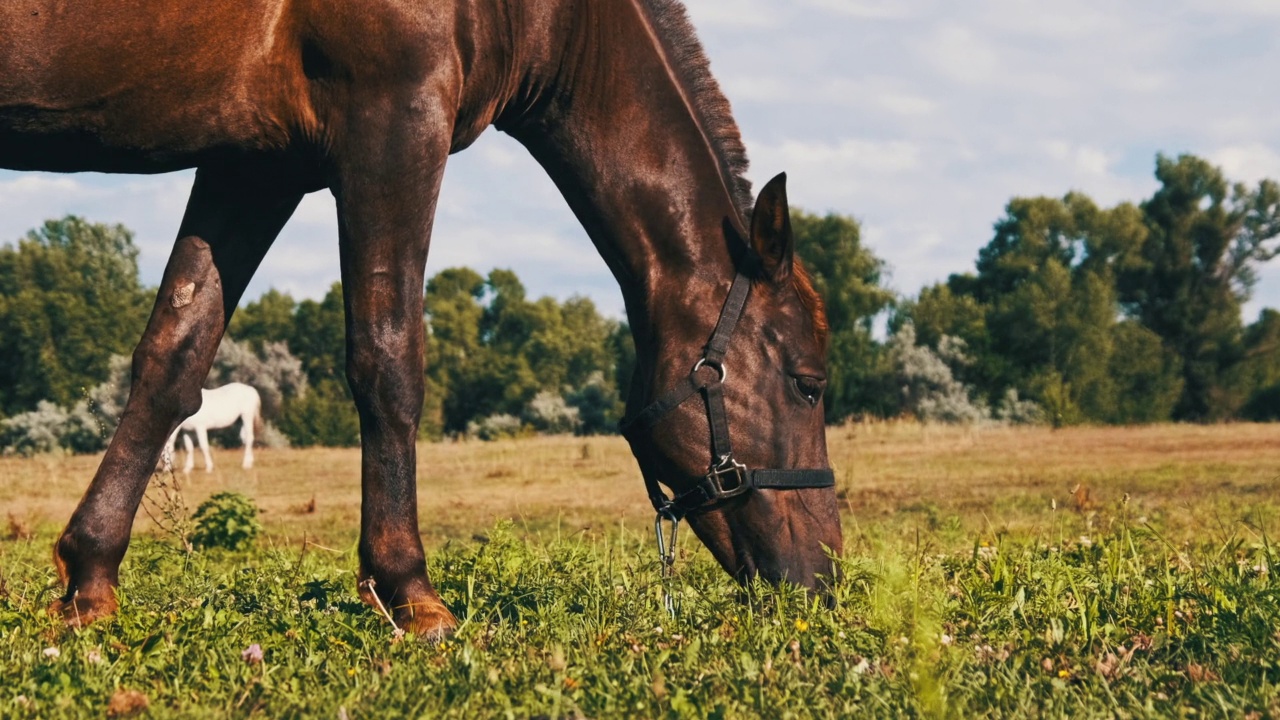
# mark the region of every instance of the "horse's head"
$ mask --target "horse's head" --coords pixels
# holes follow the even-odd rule
[[[722,291],[701,301],[695,299],[684,319],[659,330],[651,383],[639,374],[630,400],[648,399],[646,407],[630,407],[626,430],[656,505],[663,503],[656,482],[665,483],[675,503],[666,508],[687,521],[726,570],[743,582],[757,576],[775,583],[785,580],[817,590],[833,570],[826,551],[839,552],[842,542],[835,492],[826,449],[822,397],[826,381],[826,322],[821,303],[802,267],[796,261],[783,175],[764,187],[753,210],[748,243],[729,230],[738,276],[726,297]],[[687,307],[689,288],[670,288],[672,294],[684,294]]]

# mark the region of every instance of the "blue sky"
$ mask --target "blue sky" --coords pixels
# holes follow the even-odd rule
[[[1103,205],[1150,196],[1155,153],[1195,153],[1221,165],[1232,180],[1280,179],[1280,96],[1273,81],[1280,62],[1280,0],[1079,0],[1069,3],[999,0],[790,0],[687,0],[689,10],[746,138],[756,187],[777,172],[787,170],[792,202],[811,211],[850,214],[863,222],[865,243],[891,266],[891,286],[906,293],[970,267],[1010,197],[1083,191]],[[470,149],[451,158],[438,213],[428,273],[463,263],[481,270],[510,266],[524,280],[532,296],[588,294],[606,314],[621,315],[621,294],[555,188],[515,141],[490,130]],[[157,284],[190,188],[192,173],[151,176],[60,175],[0,172],[0,241],[11,241],[46,218],[73,212],[97,221],[123,223],[137,232],[144,282]],[[301,297],[320,297],[339,274],[332,198],[321,192],[307,198],[265,261],[247,295],[252,298],[272,286]],[[1280,307],[1280,259],[1267,265],[1245,319],[1252,320],[1263,305]]]

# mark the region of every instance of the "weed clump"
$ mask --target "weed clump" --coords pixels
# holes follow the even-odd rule
[[[222,492],[212,496],[198,507],[193,519],[195,527],[190,539],[195,548],[224,548],[230,550],[239,550],[249,546],[262,529],[257,519],[258,509],[252,500],[241,494],[232,492]]]

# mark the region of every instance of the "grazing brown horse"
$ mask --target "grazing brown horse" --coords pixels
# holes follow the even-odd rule
[[[825,320],[819,301],[794,257],[783,178],[770,182],[752,206],[741,137],[679,3],[674,0],[255,0],[210,3],[182,0],[10,0],[0,4],[0,168],[152,174],[195,166],[195,184],[146,329],[133,357],[133,387],[117,433],[53,553],[67,591],[53,609],[77,625],[114,612],[118,574],[137,508],[169,433],[201,406],[201,388],[222,334],[252,274],[304,194],[328,188],[337,200],[346,319],[347,375],[359,412],[363,442],[360,589],[365,601],[390,607],[400,625],[439,637],[457,624],[428,579],[418,528],[415,439],[423,397],[423,283],[433,216],[446,160],[492,125],[521,141],[555,181],[621,286],[639,356],[626,431],[656,504],[666,516],[684,516],[725,569],[742,580],[757,576],[818,587],[833,568],[824,548],[840,549],[841,535],[824,439]],[[676,495],[667,501],[657,479]]]

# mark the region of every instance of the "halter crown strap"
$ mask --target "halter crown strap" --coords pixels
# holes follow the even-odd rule
[[[650,499],[660,517],[666,516],[675,520],[717,502],[743,494],[753,489],[793,489],[830,487],[834,485],[834,473],[829,469],[749,469],[734,459],[730,439],[723,389],[727,373],[723,362],[733,333],[745,307],[751,285],[748,277],[739,272],[734,279],[712,335],[704,347],[703,356],[686,377],[635,415],[625,419],[618,425],[622,434],[630,439],[638,428],[650,429],[662,418],[696,394],[702,393],[705,401],[710,429],[713,456],[709,472],[692,488],[669,499],[652,477],[644,476]]]

